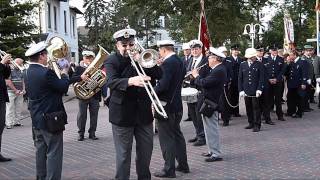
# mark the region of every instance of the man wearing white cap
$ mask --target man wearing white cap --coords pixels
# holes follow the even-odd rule
[[[193,138],[188,140],[188,142],[193,143],[194,146],[202,146],[206,144],[205,140],[205,136],[202,119],[201,115],[197,109],[197,102],[193,103],[188,103],[188,112],[189,112],[195,128],[196,132],[196,137]],[[206,57],[202,55],[202,49],[203,43],[199,40],[193,40],[189,42],[191,49],[192,58],[189,62],[189,64],[186,71],[190,71],[199,67],[208,62]],[[194,88],[198,88],[194,85],[190,85],[190,87]]]
[[[226,57],[223,53],[212,47],[210,47],[209,50],[208,61],[208,65],[201,69],[200,72],[196,69],[192,71],[192,75],[195,79],[191,82],[201,88],[200,98],[198,102],[198,111],[202,113],[206,141],[208,148],[208,153],[201,154],[206,157],[205,161],[208,162],[221,161],[221,152],[219,134],[219,126],[218,122],[219,112],[218,114],[219,106],[219,101],[222,94],[223,96],[223,88],[227,78],[227,73],[226,69],[222,64],[222,58]],[[213,106],[215,108],[209,108]],[[207,105],[211,105],[210,107]]]
[[[189,168],[187,160],[186,147],[185,139],[182,132],[181,133],[180,124],[183,112],[181,93],[182,84],[183,78],[186,72],[184,68],[184,64],[180,59],[174,52],[174,42],[169,40],[165,40],[161,41],[158,41],[157,44],[159,48],[159,54],[163,61],[161,68],[163,72],[162,76],[157,83],[154,89],[158,96],[161,101],[165,102],[166,105],[164,107],[168,116],[168,120],[157,120],[159,138],[162,155],[165,161],[163,169],[160,171],[155,173],[155,177],[163,177],[172,178],[176,177],[175,171],[180,171],[184,173],[189,173]],[[175,167],[175,158],[179,164]]]
[[[153,116],[151,106],[151,102],[143,85],[144,81],[149,81],[153,82],[161,77],[161,69],[157,66],[151,67],[153,68],[144,69],[148,76],[139,76],[131,63],[137,63],[132,61],[129,55],[129,51],[134,47],[136,31],[132,29],[123,29],[114,33],[113,37],[116,41],[116,45],[117,51],[106,59],[104,66],[106,70],[107,80],[106,84],[110,89],[110,95],[106,102],[109,109],[109,120],[112,124],[113,137],[116,151],[116,172],[115,179],[127,180],[130,179],[131,153],[132,151],[133,137],[135,137],[136,145],[136,170],[138,179],[151,179],[151,174],[149,169],[153,146]]]
[[[259,132],[261,127],[261,110],[259,101],[264,87],[264,68],[262,63],[256,60],[257,53],[256,49],[252,48],[248,48],[245,52],[245,58],[247,58],[247,61],[241,62],[239,70],[239,76],[238,80],[239,94],[240,97],[244,97],[245,101],[246,111],[249,125],[244,129],[253,129],[253,132]]]
[[[30,67],[26,70],[26,74],[24,78],[26,89],[29,99],[29,108],[31,116],[34,138],[34,142],[36,149],[36,171],[37,179],[61,179],[63,155],[63,136],[64,124],[67,123],[67,119],[65,110],[62,99],[63,94],[68,91],[69,81],[67,74],[67,70],[62,71],[61,79],[59,79],[53,70],[47,68],[47,49],[46,51],[47,44],[44,42],[39,42],[38,44],[34,44],[26,51],[25,56],[29,57]],[[57,129],[51,129],[51,127],[57,127],[48,124],[53,121],[62,125]]]
[[[100,91],[95,94],[95,95],[88,99],[82,99],[78,98],[79,106],[79,111],[77,117],[78,135],[79,133],[78,141],[82,141],[85,139],[84,137],[87,118],[87,111],[89,108],[90,120],[90,126],[88,131],[89,135],[89,139],[95,140],[99,140],[95,133],[97,128],[97,124],[99,107],[100,107],[99,103],[101,100],[101,91]],[[82,79],[87,79],[88,77],[84,74],[83,74],[87,67],[91,64],[94,59],[95,55],[94,52],[85,50],[87,51],[82,52],[83,59],[80,63],[80,65],[76,67],[72,77],[70,80],[72,82],[76,82],[81,80]]]

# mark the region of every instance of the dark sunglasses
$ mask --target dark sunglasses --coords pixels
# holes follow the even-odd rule
[[[134,46],[134,43],[129,43],[131,44],[122,44],[122,47],[125,48],[129,45],[130,47]]]

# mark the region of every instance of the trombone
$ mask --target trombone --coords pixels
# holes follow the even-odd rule
[[[135,38],[135,44],[133,48],[128,52],[129,56],[130,57],[132,66],[133,66],[138,74],[141,78],[143,81],[142,76],[146,76],[146,74],[144,70],[143,71],[143,67],[148,68],[154,67],[159,56],[157,51],[152,49],[144,49],[139,42]],[[143,84],[146,91],[149,97],[156,112],[158,113],[165,118],[168,118],[167,114],[164,109],[162,104],[154,90],[153,86],[151,85],[150,81],[145,82],[144,80]],[[133,58],[136,53],[140,53],[140,58],[136,60]],[[135,64],[135,61],[139,62]]]
[[[198,71],[204,67],[205,66],[209,64],[207,63],[204,64],[196,68],[194,68],[198,70]],[[188,71],[185,76],[184,78],[186,78],[192,74],[192,72],[194,69],[189,71]]]
[[[25,68],[18,65],[12,58],[11,56],[10,61],[10,63],[12,67],[12,68],[16,68],[20,70],[20,71],[24,71],[25,69]],[[6,55],[8,54],[4,51],[3,52],[0,48],[0,57],[1,59]]]

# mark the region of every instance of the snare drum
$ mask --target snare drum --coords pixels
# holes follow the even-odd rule
[[[194,88],[186,87],[188,88],[182,88],[181,92],[182,100],[188,103],[193,103],[197,102],[197,100],[198,90]]]

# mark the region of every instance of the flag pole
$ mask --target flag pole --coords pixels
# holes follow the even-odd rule
[[[204,0],[200,0],[201,11],[200,12],[199,27],[198,36],[198,40],[200,40],[201,28],[201,21],[202,17],[204,14],[203,15],[204,11]]]

